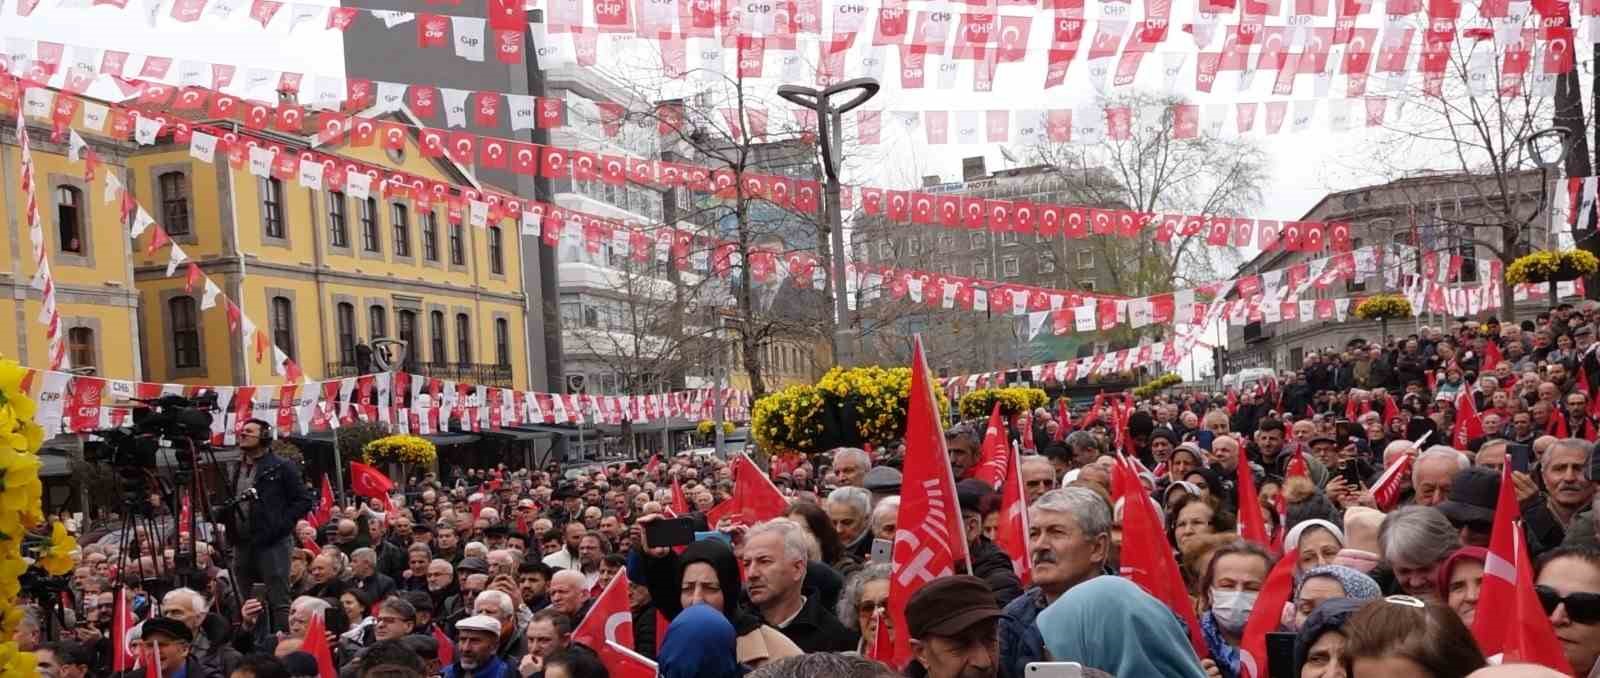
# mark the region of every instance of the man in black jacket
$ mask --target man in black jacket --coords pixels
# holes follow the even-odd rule
[[[807,548],[800,528],[789,520],[772,520],[757,525],[748,531],[742,556],[744,563],[745,586],[750,600],[766,623],[778,629],[804,652],[842,652],[856,649],[859,636],[845,627],[823,602],[820,595],[808,595],[804,585],[807,560]]]
[[[241,459],[230,486],[235,497],[244,496],[247,490],[254,489],[254,498],[241,502],[236,510],[234,570],[242,590],[248,591],[258,581],[266,584],[272,628],[286,630],[290,603],[288,591],[289,555],[292,545],[292,532],[296,522],[312,509],[312,501],[294,464],[273,454],[269,449],[272,439],[272,425],[258,419],[250,419],[241,426],[237,436]]]
[[[985,497],[994,493],[983,481],[969,479],[957,483],[956,489],[967,539],[972,574],[985,582],[994,593],[997,605],[1002,608],[1022,593],[1020,581],[1009,556],[982,533],[983,518],[981,508]],[[958,564],[956,569],[959,573],[963,568]]]

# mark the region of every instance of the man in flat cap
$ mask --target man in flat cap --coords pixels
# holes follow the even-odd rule
[[[981,579],[967,575],[940,578],[916,591],[906,605],[905,614],[914,660],[905,673],[912,678],[993,678],[998,675],[999,662],[997,622],[1002,613],[989,586]]]
[[[221,675],[212,670],[204,668],[197,659],[190,656],[190,647],[194,639],[193,632],[182,621],[164,617],[158,617],[144,622],[141,627],[139,639],[136,644],[135,653],[153,652],[157,659],[161,674],[165,678],[184,676],[188,678],[201,678]],[[146,675],[147,668],[137,668],[125,674],[142,678]]]

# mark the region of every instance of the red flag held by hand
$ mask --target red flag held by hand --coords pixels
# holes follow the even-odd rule
[[[1487,374],[1499,364],[1503,361],[1501,351],[1495,339],[1491,337],[1485,343],[1482,362],[1479,371],[1480,374]]]
[[[1171,549],[1165,539],[1161,522],[1155,511],[1155,507],[1144,492],[1134,492],[1124,504],[1124,541],[1119,563],[1121,575],[1137,584],[1152,596],[1160,600],[1184,621],[1192,647],[1199,658],[1208,657],[1208,650],[1194,610],[1183,584],[1183,579]],[[1139,487],[1139,481],[1132,466],[1124,460],[1116,464],[1113,470],[1113,478],[1122,477],[1121,484]]]
[[[1371,489],[1378,509],[1384,511],[1390,510],[1396,506],[1411,475],[1410,471],[1414,460],[1414,454],[1405,454],[1382,473]]]
[[[334,504],[334,498],[328,478],[325,474],[322,479],[320,500],[314,509],[308,521],[313,528],[319,528],[330,520]]]
[[[730,518],[747,525],[782,516],[789,506],[788,501],[765,474],[745,455],[741,454],[732,460],[734,491],[732,497],[708,511],[706,515],[709,524],[714,525],[724,518]]]
[[[1297,558],[1287,557],[1280,559],[1268,576],[1257,598],[1245,627],[1240,650],[1240,678],[1267,678],[1267,653],[1266,640],[1267,634],[1277,629],[1280,623],[1284,605],[1289,601],[1293,588]]]
[[[1008,468],[1002,484],[1001,516],[995,534],[995,543],[1010,559],[1023,587],[1031,585],[1032,566],[1029,548],[1027,511],[1023,483],[1020,473],[1020,461],[1016,451],[1010,450]]]
[[[1071,425],[1070,414],[1066,399],[1062,398],[1058,403],[1058,427],[1053,439],[1057,443],[1063,442],[1069,431]]]
[[[1000,411],[1000,403],[998,399],[994,403],[980,450],[980,462],[968,470],[965,476],[979,480],[992,488],[999,488],[1003,480],[1007,475],[1007,467],[1010,456],[1009,437],[1006,432],[1004,421]]]
[[[1537,596],[1532,581],[1532,562],[1523,539],[1520,509],[1516,500],[1510,464],[1502,468],[1488,556],[1484,568],[1479,609],[1497,613],[1476,615],[1472,630],[1477,643],[1486,656],[1503,653],[1506,663],[1521,661],[1540,664],[1566,673],[1571,673],[1562,648]]]
[[[388,492],[393,488],[393,483],[385,474],[373,467],[359,462],[351,461],[351,482],[354,493],[359,496],[378,499],[384,506],[386,511],[393,511]]]
[[[1458,449],[1468,449],[1470,441],[1482,437],[1484,433],[1482,422],[1476,410],[1473,396],[1467,389],[1463,388],[1456,397],[1456,416],[1452,433],[1452,445]]]
[[[634,642],[627,578],[624,573],[614,577],[596,599],[581,623],[572,631],[571,642],[580,643],[598,652],[603,650],[607,641],[615,642],[631,648]]]
[[[119,588],[113,611],[112,637],[113,643],[113,670],[119,672],[128,670],[133,667],[133,656],[127,644],[128,633],[135,622],[129,602],[126,588]]]
[[[454,647],[452,643],[441,627],[434,626],[432,634],[437,643],[437,657],[440,662],[441,666],[448,666],[453,663]]]
[[[1264,546],[1269,545],[1264,518],[1254,483],[1253,474],[1247,460],[1241,454],[1236,471],[1236,482],[1238,493],[1238,519],[1240,534],[1246,540]]]
[[[302,650],[311,655],[316,661],[318,668],[318,673],[321,678],[336,678],[338,674],[335,668],[324,622],[321,614],[311,614],[306,629]]]
[[[671,509],[675,516],[682,516],[690,512],[690,506],[682,489],[678,479],[674,477],[672,485]]]

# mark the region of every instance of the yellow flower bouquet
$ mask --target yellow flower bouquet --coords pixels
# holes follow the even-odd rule
[[[1358,318],[1366,320],[1385,320],[1409,317],[1413,314],[1411,303],[1404,296],[1397,294],[1378,294],[1366,298],[1357,305],[1353,314]]]
[[[1004,387],[998,388],[977,389],[962,396],[959,402],[959,411],[963,419],[987,419],[991,414],[994,403],[998,400],[1001,404],[1001,414],[1008,418],[1023,412],[1044,406],[1048,401],[1047,395],[1042,389],[1025,387]]]
[[[1174,373],[1165,373],[1155,378],[1143,385],[1135,388],[1132,392],[1135,397],[1141,399],[1146,399],[1170,387],[1182,383],[1183,378]]]
[[[751,415],[751,429],[758,445],[772,454],[821,452],[839,446],[883,445],[903,436],[909,398],[910,372],[909,368],[884,368],[876,365],[847,369],[834,367],[814,385],[796,385],[768,394],[754,404]],[[948,400],[943,391],[935,389],[941,411],[948,411]]]
[[[1515,259],[1505,270],[1505,279],[1508,284],[1539,283],[1570,280],[1593,274],[1600,268],[1600,261],[1590,252],[1583,250],[1567,250],[1563,251],[1539,251]]]
[[[366,444],[363,449],[363,457],[369,462],[393,462],[407,464],[430,465],[437,459],[437,449],[433,442],[419,436],[396,434],[376,439]]]
[[[41,524],[44,519],[42,508],[42,484],[39,477],[41,463],[37,453],[43,442],[44,432],[34,421],[36,405],[21,386],[28,371],[14,360],[0,360],[0,640],[0,673],[7,675],[31,675],[35,670],[32,654],[21,652],[13,638],[24,613],[18,603],[21,577],[28,565],[21,552],[26,531]],[[70,552],[76,548],[62,526],[56,525],[51,544],[39,562],[52,574],[63,574],[72,567]]]

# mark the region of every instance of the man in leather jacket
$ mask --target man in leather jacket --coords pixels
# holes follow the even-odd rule
[[[295,523],[312,509],[312,499],[305,489],[295,464],[270,452],[272,425],[258,419],[250,419],[241,425],[237,438],[242,459],[232,479],[231,489],[235,497],[242,496],[247,489],[255,489],[255,497],[241,502],[236,510],[235,551],[234,569],[242,590],[248,591],[255,582],[265,582],[273,629],[287,629],[290,600],[288,589],[289,559]]]

